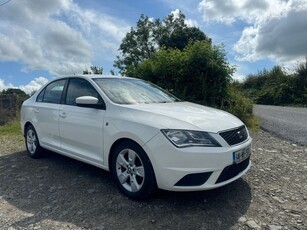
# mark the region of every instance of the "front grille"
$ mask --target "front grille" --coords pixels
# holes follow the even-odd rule
[[[219,183],[226,181],[236,176],[248,167],[250,159],[251,158],[247,158],[247,159],[243,161],[238,164],[235,164],[225,167],[222,172],[218,178],[216,182],[216,184]]]
[[[219,133],[222,138],[231,146],[237,144],[238,144],[245,141],[248,137],[247,131],[244,125],[240,127],[233,130],[223,132]]]

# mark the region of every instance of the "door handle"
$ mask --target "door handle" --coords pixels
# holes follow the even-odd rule
[[[34,109],[34,113],[39,113],[39,109],[35,108],[37,109]]]
[[[65,118],[67,117],[65,116],[67,116],[65,112],[61,112],[60,115],[60,117]]]

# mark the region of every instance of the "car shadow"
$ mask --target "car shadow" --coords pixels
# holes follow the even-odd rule
[[[248,183],[241,179],[221,188],[213,190],[200,192],[187,192],[183,193],[163,191],[159,191],[150,199],[143,201],[134,201],[119,193],[109,173],[97,168],[51,152],[46,152],[45,157],[35,160],[28,157],[24,151],[6,155],[0,157],[0,197],[13,206],[28,214],[15,220],[10,226],[21,229],[38,224],[42,225],[46,220],[69,223],[80,228],[99,229],[228,229],[237,223],[239,218],[246,213],[251,202],[251,189]]]

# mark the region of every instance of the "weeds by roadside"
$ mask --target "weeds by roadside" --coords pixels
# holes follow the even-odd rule
[[[19,121],[15,120],[16,121],[12,121],[2,126],[0,126],[0,133],[1,137],[3,135],[21,135],[21,130]]]
[[[0,156],[3,155],[9,154],[12,152],[12,148],[15,151],[21,151],[25,150],[24,138],[22,135],[20,125],[18,120],[15,120],[4,125],[0,126]]]

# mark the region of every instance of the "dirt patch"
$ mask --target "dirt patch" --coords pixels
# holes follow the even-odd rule
[[[30,159],[26,154],[22,136],[12,136],[0,137],[0,229],[147,229],[291,229],[307,229],[307,146],[299,146],[272,136],[264,131],[254,134],[252,161],[253,165],[247,175],[231,184],[222,188],[210,191],[187,193],[180,193],[160,191],[147,201],[139,202],[131,200],[120,194],[114,184],[109,173],[89,165],[52,153],[47,153],[45,158],[37,160]]]

